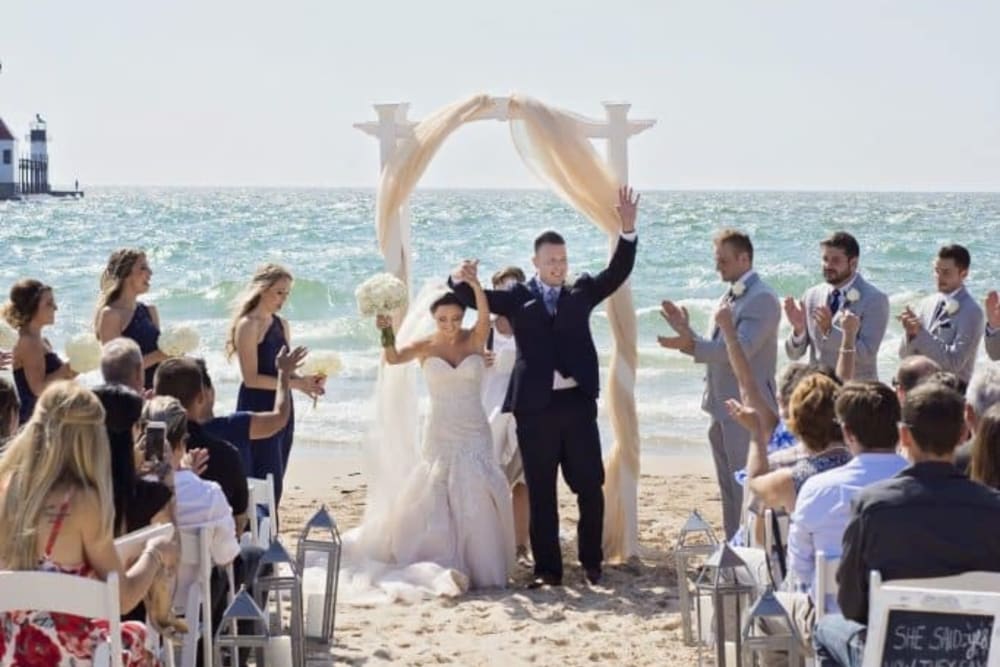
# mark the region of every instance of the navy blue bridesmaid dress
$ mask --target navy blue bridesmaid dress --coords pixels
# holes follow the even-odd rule
[[[120,335],[129,338],[137,343],[144,356],[158,349],[158,340],[161,332],[154,322],[148,308],[145,304],[138,302],[132,318]],[[144,384],[145,389],[152,389],[154,375],[158,364],[145,369]]]
[[[30,419],[38,397],[33,394],[29,385],[23,367],[13,371],[13,377],[20,404],[19,416],[20,424],[24,425]],[[56,352],[45,352],[45,372],[46,376],[56,371],[65,364]]]

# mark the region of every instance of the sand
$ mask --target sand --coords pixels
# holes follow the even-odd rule
[[[697,665],[697,650],[683,644],[672,550],[681,526],[695,507],[721,532],[721,508],[708,451],[703,458],[660,456],[645,456],[639,491],[640,557],[626,565],[605,567],[605,579],[599,586],[589,586],[576,560],[575,529],[577,513],[574,497],[564,485],[560,489],[561,532],[564,536],[565,586],[546,590],[526,590],[531,571],[519,567],[509,589],[471,593],[459,599],[432,599],[413,604],[339,605],[334,646],[310,646],[308,665],[463,665]],[[365,485],[359,458],[302,449],[292,457],[283,500],[283,542],[291,548],[302,523],[323,502],[330,508],[343,531],[358,524],[363,510]]]

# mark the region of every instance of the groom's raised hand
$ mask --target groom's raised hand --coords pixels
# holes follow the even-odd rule
[[[640,194],[635,194],[630,186],[621,186],[618,192],[618,204],[616,207],[621,223],[621,229],[622,233],[630,234],[635,232],[636,228],[637,209],[640,198]]]
[[[477,270],[478,260],[467,260],[462,261],[452,272],[451,276],[455,284],[459,284],[467,281],[466,275],[467,275],[471,269],[474,276]]]

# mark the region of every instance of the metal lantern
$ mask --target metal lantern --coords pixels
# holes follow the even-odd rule
[[[224,651],[230,656],[228,664],[233,665],[240,664],[239,653],[242,649],[254,651],[256,664],[264,665],[264,650],[270,639],[267,617],[247,591],[243,585],[239,592],[224,613],[214,638],[214,664],[220,666],[224,664],[223,659]],[[254,627],[254,634],[237,634],[237,621],[251,621]]]
[[[774,594],[773,588],[769,585],[750,609],[743,625],[742,638],[743,658],[749,666],[763,662],[765,653],[776,652],[786,653],[788,657],[788,664],[792,666],[800,665],[800,649],[802,638],[785,609]],[[766,620],[768,625],[766,635],[761,622]]]
[[[702,618],[702,600],[706,597],[711,598],[714,618],[714,632],[716,655],[715,667],[727,667],[727,650],[726,619],[728,614],[733,613],[731,632],[735,644],[734,667],[742,667],[741,632],[742,612],[754,591],[754,586],[740,581],[753,581],[752,574],[744,561],[724,541],[706,561],[696,582],[699,649],[699,665],[701,665],[703,649],[707,642],[706,631]]]
[[[281,620],[284,595],[288,594],[290,598],[290,612],[289,625],[292,648],[292,660],[294,665],[303,665],[305,652],[303,625],[303,611],[300,574],[291,557],[278,540],[274,540],[260,558],[255,589],[259,606],[267,612],[272,630],[276,630],[275,634],[283,634]]]
[[[702,556],[709,556],[717,550],[718,540],[710,525],[694,510],[680,531],[674,551],[684,642],[688,645],[694,644],[691,615],[693,608],[687,573],[689,562],[692,558]]]
[[[318,639],[327,644],[331,643],[334,634],[336,607],[341,559],[342,541],[334,519],[323,505],[304,526],[297,543],[296,558],[300,574],[304,580],[307,554],[314,553],[322,554],[322,559],[325,566],[325,582],[324,591],[319,604],[314,604],[314,596],[309,596],[305,605],[307,612],[306,637],[313,639]],[[315,619],[316,615],[320,616],[319,623]]]

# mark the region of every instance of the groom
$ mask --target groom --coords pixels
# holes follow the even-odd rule
[[[556,231],[546,231],[535,240],[533,261],[537,274],[526,283],[518,283],[507,291],[486,291],[491,312],[507,317],[513,327],[518,352],[503,410],[515,413],[519,445],[529,492],[531,545],[535,563],[535,578],[530,587],[561,585],[563,570],[559,538],[559,523],[556,484],[559,465],[567,484],[577,496],[580,519],[578,525],[579,558],[591,585],[601,581],[604,499],[602,489],[604,474],[596,416],[599,385],[597,355],[589,324],[590,312],[627,280],[634,263],[637,241],[635,225],[638,199],[628,187],[619,190],[618,212],[621,223],[621,236],[608,267],[595,276],[583,274],[571,284],[564,283],[568,267],[565,241]],[[475,264],[466,259],[448,280],[460,300],[470,307],[475,306],[472,290],[466,283],[475,273]]]

